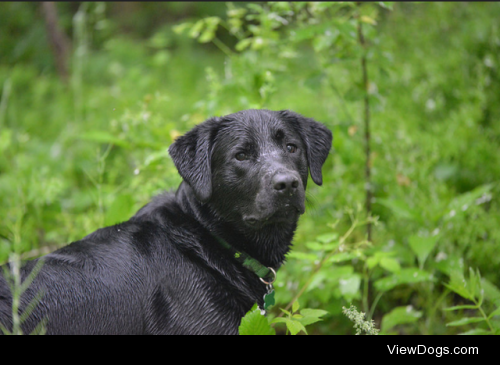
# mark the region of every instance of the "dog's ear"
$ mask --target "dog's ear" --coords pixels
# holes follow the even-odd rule
[[[279,112],[281,118],[286,122],[290,123],[294,129],[301,137],[307,149],[306,153],[312,180],[318,185],[322,185],[322,167],[327,158],[332,145],[332,139],[333,139],[331,131],[322,124],[310,118],[307,118],[297,113],[288,110],[284,110]]]
[[[214,117],[200,124],[184,135],[177,138],[173,144],[169,147],[169,153],[181,177],[190,185],[199,201],[204,202],[208,201],[212,194],[211,157],[214,138],[219,120],[219,118]]]

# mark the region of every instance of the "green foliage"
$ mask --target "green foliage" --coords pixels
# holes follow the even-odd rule
[[[256,303],[253,308],[242,318],[241,324],[239,327],[239,335],[276,335],[275,330],[271,327],[269,322],[267,318],[263,315],[262,315]]]
[[[457,320],[447,323],[447,326],[454,327],[460,327],[471,324],[483,323],[485,328],[478,327],[460,334],[474,335],[493,334],[500,334],[500,323],[492,320],[495,316],[500,315],[500,307],[497,302],[493,307],[491,314],[487,315],[483,307],[485,296],[485,292],[480,274],[478,270],[475,271],[469,267],[469,277],[467,280],[460,271],[454,271],[451,275],[449,283],[444,285],[449,289],[463,298],[474,303],[474,305],[461,305],[445,308],[446,311],[461,311],[466,310],[469,314],[471,310],[477,310],[481,316],[477,317],[465,316]]]
[[[381,326],[381,329],[384,334],[389,334],[389,330],[399,325],[409,324],[414,323],[422,317],[423,313],[420,311],[415,311],[411,305],[407,306],[397,307],[392,310],[388,313],[384,315]]]
[[[275,318],[271,323],[284,323],[287,329],[286,334],[290,333],[292,335],[296,335],[302,331],[307,335],[308,334],[305,326],[321,321],[321,317],[328,314],[326,311],[314,309],[308,309],[306,308],[299,311],[300,307],[299,301],[297,300],[292,303],[292,311],[288,311],[283,309],[280,310],[287,316],[285,318],[279,317]]]
[[[26,305],[23,311],[21,311],[21,296],[26,292],[43,265],[43,259],[39,260],[30,273],[22,282],[21,278],[20,269],[21,262],[18,254],[10,254],[10,270],[6,267],[3,268],[3,275],[9,285],[12,296],[12,330],[9,331],[7,327],[4,324],[0,323],[0,331],[2,331],[4,335],[22,335],[23,333],[21,327],[26,320],[39,303],[43,295],[42,293],[38,293],[31,302]],[[43,335],[45,332],[45,327],[48,320],[44,317],[30,334]]]
[[[178,187],[180,180],[166,148],[177,137],[208,117],[250,108],[291,109],[325,123],[334,133],[333,150],[323,169],[324,184],[321,188],[308,181],[307,213],[301,218],[292,250],[275,283],[277,304],[268,316],[291,321],[295,333],[305,309],[294,311],[292,305],[300,298],[301,307],[328,311],[323,320],[305,326],[310,334],[352,333],[352,325],[341,309],[353,302],[365,313],[364,321],[375,321],[384,334],[419,334],[498,333],[500,300],[499,205],[500,180],[499,127],[500,48],[497,3],[439,3],[265,2],[261,3],[199,3],[131,4],[118,9],[113,3],[58,4],[62,27],[72,39],[71,84],[65,87],[56,76],[50,49],[46,45],[43,21],[34,3],[0,3],[0,34],[8,34],[0,42],[0,136],[0,263],[6,262],[13,251],[32,258],[77,239],[102,226],[125,220],[157,193]],[[369,95],[372,120],[372,218],[358,208],[366,193],[364,174],[363,97]],[[366,91],[362,84],[359,58],[366,56],[369,80]],[[371,243],[366,240],[365,225],[376,222]],[[357,31],[361,23],[367,46],[360,47]],[[476,269],[465,278],[462,274],[468,266]],[[283,323],[275,323],[278,332],[283,330]]]
[[[295,301],[292,306],[292,310],[291,312],[281,308],[282,313],[286,315],[286,318],[277,317],[272,320],[268,320],[258,307],[257,304],[243,317],[239,329],[239,335],[274,335],[277,333],[272,326],[272,324],[286,324],[286,334],[296,335],[302,332],[307,335],[307,331],[305,327],[320,321],[322,317],[328,314],[326,311],[305,308],[299,311],[300,305],[298,301]]]

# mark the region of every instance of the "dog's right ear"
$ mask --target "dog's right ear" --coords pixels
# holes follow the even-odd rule
[[[184,135],[176,139],[174,143],[169,148],[169,153],[180,175],[192,188],[198,200],[204,203],[209,200],[212,194],[211,159],[213,143],[219,122],[220,118],[214,117],[200,124]]]

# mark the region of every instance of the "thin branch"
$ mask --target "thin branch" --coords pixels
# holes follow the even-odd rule
[[[368,216],[371,216],[372,206],[372,194],[371,171],[371,149],[370,114],[369,91],[369,81],[367,67],[366,52],[363,52],[361,59],[362,77],[364,92],[364,110],[365,144],[365,179],[366,201],[366,211]],[[361,46],[366,50],[366,43],[363,32],[361,19],[358,14],[357,28],[358,32],[358,39]],[[368,222],[367,229],[367,237],[368,241],[372,242],[372,225]],[[359,8],[360,3],[357,3]]]
[[[351,235],[355,228],[370,221],[370,220],[359,222],[358,218],[351,217],[352,221],[351,227],[348,230],[339,240],[338,248],[330,252],[316,265],[308,279],[301,289],[294,297],[289,303],[285,309],[285,310],[289,310],[292,306],[295,301],[302,296],[302,295],[307,289],[312,282],[314,277],[324,265],[331,257],[339,252],[339,248],[341,248],[349,236]],[[283,312],[277,316],[279,317],[283,316]]]

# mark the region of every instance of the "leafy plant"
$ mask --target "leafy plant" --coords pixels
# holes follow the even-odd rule
[[[240,335],[275,335],[276,333],[271,324],[286,324],[286,334],[296,335],[300,332],[304,332],[307,336],[306,326],[310,325],[322,320],[321,317],[327,315],[326,311],[314,309],[309,309],[305,308],[299,311],[300,305],[298,301],[295,301],[292,306],[292,312],[282,309],[281,310],[286,316],[285,318],[277,317],[272,320],[267,319],[265,316],[256,305],[243,317],[239,329]]]
[[[351,305],[350,308],[343,307],[343,312],[350,320],[354,322],[354,327],[356,330],[356,335],[360,335],[362,332],[366,332],[367,335],[378,335],[379,330],[375,328],[374,320],[368,321],[365,320],[365,313],[359,312],[355,306]]]
[[[308,334],[305,326],[310,325],[317,322],[322,320],[321,317],[326,315],[329,313],[323,310],[313,309],[309,309],[305,308],[299,311],[300,307],[299,301],[298,300],[293,303],[291,312],[283,309],[280,310],[287,316],[285,318],[279,317],[273,319],[271,323],[284,323],[287,329],[286,332],[288,334],[295,335],[302,331],[307,335]]]
[[[252,4],[234,3],[133,3],[128,9],[95,3],[85,5],[57,4],[62,25],[75,47],[70,88],[64,87],[56,76],[36,3],[0,3],[0,33],[4,34],[0,64],[0,235],[0,263],[6,263],[11,252],[19,252],[23,258],[33,258],[82,237],[106,224],[126,219],[158,192],[176,188],[181,181],[166,150],[175,137],[212,115],[222,115],[249,108],[291,109],[324,122],[334,133],[333,151],[323,168],[325,185],[320,188],[308,183],[307,212],[300,220],[292,252],[276,280],[277,307],[268,314],[272,318],[290,310],[298,293],[302,308],[321,308],[330,314],[306,329],[308,333],[352,333],[352,324],[341,311],[353,303],[386,334],[452,334],[478,329],[492,333],[486,320],[461,326],[445,325],[468,318],[484,318],[478,308],[443,310],[476,303],[445,287],[470,266],[480,271],[484,299],[480,306],[494,330],[498,327],[499,283],[500,155],[498,151],[500,106],[498,100],[500,73],[498,3],[443,3],[265,2]],[[370,245],[351,246],[366,241],[366,224],[354,229],[345,242],[344,252],[337,244],[352,222],[345,208],[366,205],[367,186],[372,194],[372,216],[379,216]],[[370,155],[367,159],[364,114],[367,92],[370,109]],[[368,89],[362,78],[362,57],[366,58]],[[366,161],[371,166],[371,185],[366,185]],[[366,46],[361,46],[357,26],[361,25]],[[98,161],[109,148],[104,165]]]
[[[465,316],[457,320],[447,323],[447,326],[454,327],[463,326],[471,324],[485,324],[486,328],[482,328],[478,327],[460,334],[469,335],[500,334],[500,323],[492,320],[496,316],[500,316],[500,307],[497,302],[496,309],[492,310],[488,316],[484,307],[485,292],[479,271],[469,268],[469,279],[465,278],[462,273],[458,271],[454,271],[451,276],[449,284],[444,284],[448,289],[465,299],[473,303],[473,304],[458,305],[446,308],[445,311],[465,311],[464,314],[473,311],[477,311],[480,316]]]
[[[241,323],[239,327],[239,335],[274,335],[276,334],[275,330],[271,327],[269,322],[265,315],[262,314],[256,303],[251,310],[243,317]]]
[[[21,264],[19,255],[15,254],[10,254],[10,271],[5,265],[3,275],[10,288],[12,296],[12,330],[8,329],[5,324],[0,323],[0,329],[4,335],[22,335],[23,333],[21,326],[26,320],[39,303],[44,293],[38,293],[31,302],[27,304],[21,313],[21,297],[29,287],[39,272],[43,265],[43,260],[39,260],[30,273],[23,281],[21,281],[20,266]],[[47,318],[41,320],[30,334],[36,334],[43,335],[45,332],[45,327],[47,322]]]
[[[282,314],[273,319],[270,323],[281,323],[286,325],[286,332],[295,335],[302,331],[307,334],[305,326],[313,324],[321,320],[320,318],[329,312],[322,310],[305,308],[299,311],[300,308],[299,299],[311,286],[314,282],[315,286],[320,285],[321,281],[330,279],[323,275],[319,274],[323,268],[329,264],[341,262],[360,255],[360,248],[368,243],[365,241],[348,245],[346,242],[356,228],[374,220],[370,219],[362,220],[359,216],[362,208],[359,205],[355,215],[353,211],[349,211],[352,223],[350,228],[340,239],[337,233],[324,234],[316,238],[315,242],[308,243],[307,247],[315,251],[315,253],[291,252],[287,257],[302,260],[310,260],[316,263],[314,268],[302,287],[297,293],[292,300],[284,309],[280,308]],[[257,318],[257,312],[254,307],[245,317],[243,330],[245,334],[261,334],[264,326],[264,322],[261,318]],[[353,296],[359,286],[360,280],[354,275],[355,284],[339,281],[344,295],[350,292]],[[330,226],[335,229],[336,224]],[[354,285],[353,289],[350,287]]]

